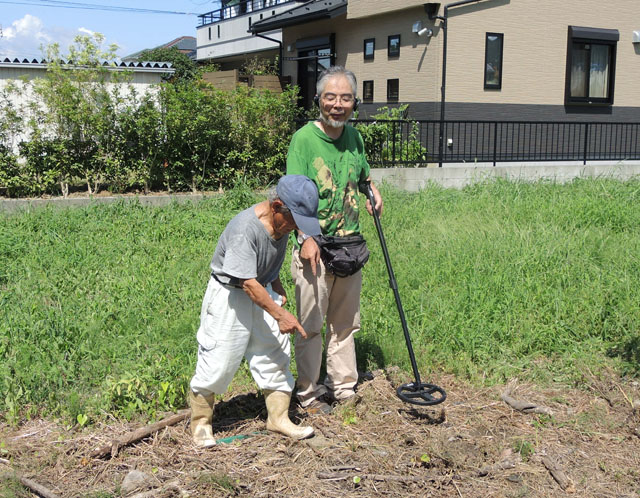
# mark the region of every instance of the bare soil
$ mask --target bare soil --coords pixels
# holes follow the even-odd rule
[[[325,497],[382,496],[479,497],[544,497],[572,495],[583,497],[639,497],[640,491],[640,387],[636,381],[620,379],[612,373],[606,378],[586,375],[581,390],[566,385],[543,388],[513,380],[507,385],[478,389],[448,375],[428,380],[447,389],[446,402],[428,408],[403,403],[395,394],[395,386],[413,379],[393,367],[359,384],[357,400],[348,406],[338,406],[330,416],[309,416],[292,404],[291,418],[316,427],[314,438],[296,442],[280,435],[265,432],[265,410],[262,396],[255,391],[229,393],[217,406],[213,424],[216,438],[232,438],[210,449],[197,449],[191,442],[187,420],[104,458],[89,458],[90,451],[138,428],[140,424],[113,421],[83,429],[67,429],[52,421],[32,420],[19,427],[0,426],[0,496],[33,496],[15,479],[22,477],[36,482],[60,497],[92,497],[124,496],[121,487],[124,477],[134,469],[148,474],[143,487],[127,495],[136,497],[267,496]],[[528,412],[518,411],[501,399],[504,393],[530,407]]]

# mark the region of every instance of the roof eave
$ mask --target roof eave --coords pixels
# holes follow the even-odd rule
[[[256,34],[283,28],[307,23],[325,19],[331,19],[347,13],[347,4],[341,5],[333,9],[316,13],[297,16],[289,19],[279,19],[269,22],[269,18],[255,23],[251,26],[250,31],[254,35]]]

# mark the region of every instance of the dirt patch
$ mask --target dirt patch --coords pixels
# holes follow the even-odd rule
[[[404,404],[396,397],[394,386],[412,379],[393,368],[359,385],[357,402],[336,408],[332,415],[311,418],[292,405],[291,417],[316,427],[316,437],[299,442],[265,432],[264,398],[255,392],[232,393],[216,406],[213,429],[217,438],[231,440],[204,451],[191,445],[187,421],[158,432],[154,436],[120,450],[114,458],[90,459],[89,452],[139,426],[115,421],[73,433],[50,421],[31,421],[18,428],[1,426],[0,490],[0,496],[29,496],[16,481],[5,477],[13,472],[42,484],[60,497],[122,496],[123,479],[134,469],[147,474],[146,493],[135,491],[140,496],[290,496],[305,497],[386,496],[481,497],[574,496],[629,497],[640,494],[640,407],[633,401],[640,399],[638,382],[623,381],[616,377],[586,379],[587,390],[579,390],[566,386],[544,388],[512,382],[508,385],[478,390],[448,375],[428,380],[446,388],[448,397],[444,404],[426,408]],[[512,399],[549,410],[550,414],[517,411],[500,398],[507,391]]]

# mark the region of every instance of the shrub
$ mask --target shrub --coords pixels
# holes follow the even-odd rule
[[[371,123],[359,123],[355,126],[360,132],[363,138],[370,164],[382,164],[393,161],[397,162],[414,163],[426,162],[427,150],[420,141],[418,123],[406,120],[406,111],[409,105],[403,105],[396,108],[380,107],[378,113],[372,116],[375,121]]]

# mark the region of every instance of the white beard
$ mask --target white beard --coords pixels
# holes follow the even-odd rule
[[[326,117],[321,113],[320,112],[319,120],[324,124],[333,128],[340,128],[344,127],[345,124],[348,119],[348,118],[342,121],[340,121],[334,120],[328,117]]]

